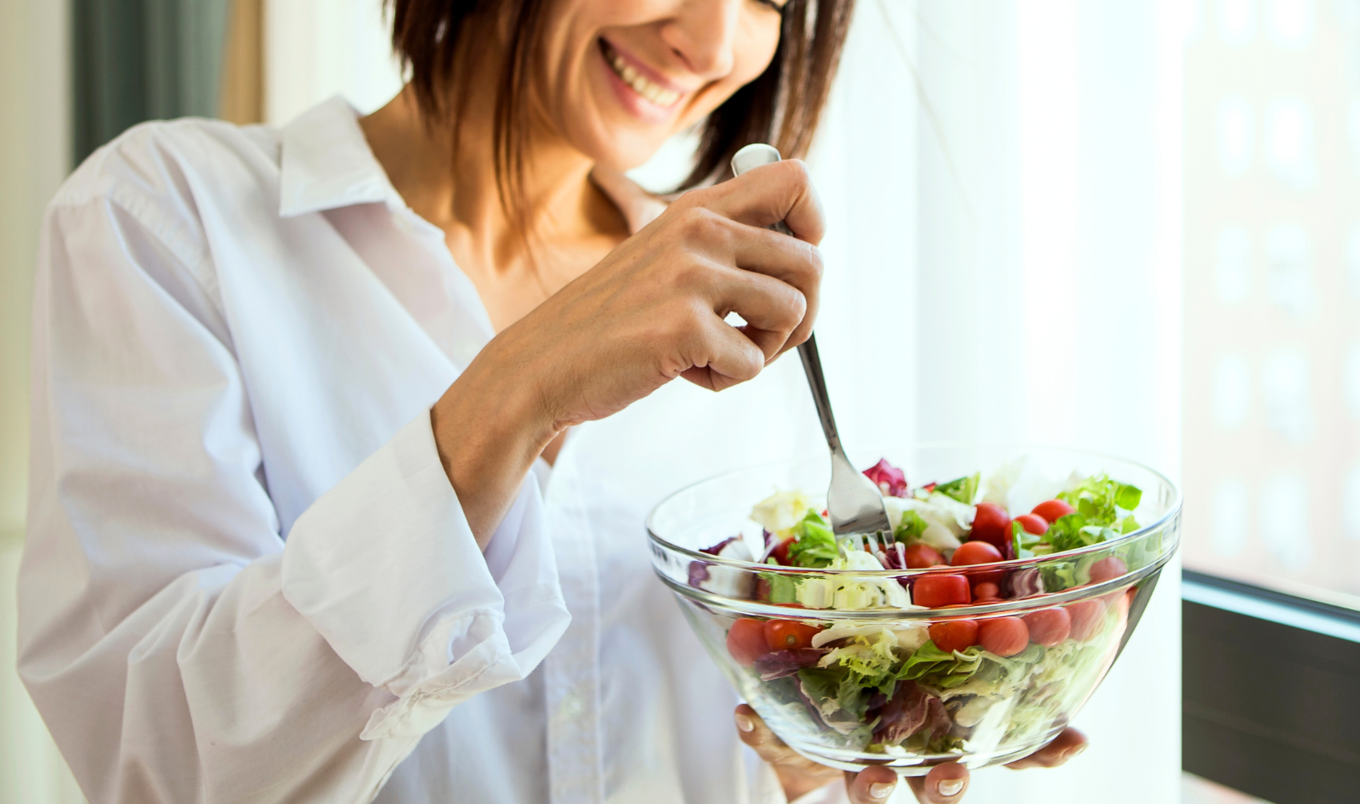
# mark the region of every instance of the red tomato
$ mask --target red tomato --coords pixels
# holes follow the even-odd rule
[[[1029,632],[1025,621],[1017,617],[1002,617],[982,622],[979,628],[978,641],[984,649],[1002,657],[1013,656],[1020,653],[1029,645]]]
[[[758,578],[755,587],[756,600],[762,602],[769,602],[771,595],[771,585],[769,581],[764,578]]]
[[[946,564],[943,556],[936,550],[924,544],[918,542],[905,548],[905,561],[907,569],[922,569]]]
[[[979,627],[974,620],[950,620],[932,624],[928,629],[929,637],[939,649],[946,652],[962,651],[976,644]]]
[[[1044,647],[1054,647],[1068,638],[1072,628],[1071,616],[1067,610],[1060,608],[1047,608],[1027,613],[1022,618],[1028,628],[1031,641]]]
[[[932,575],[922,576],[915,581],[913,591],[913,603],[920,606],[935,608],[955,604],[968,604],[971,600],[971,594],[967,577],[960,575]]]
[[[812,647],[812,639],[821,629],[815,626],[792,620],[768,620],[763,625],[764,637],[770,651],[805,649]]]
[[[1128,571],[1126,563],[1118,557],[1111,556],[1098,561],[1092,565],[1090,571],[1090,583],[1099,583],[1126,575]]]
[[[1071,638],[1078,641],[1087,641],[1097,633],[1105,623],[1106,605],[1104,601],[1096,598],[1074,602],[1064,607],[1071,617]]]
[[[983,502],[977,505],[970,540],[980,540],[991,544],[999,550],[1003,549],[1006,542],[1010,537],[1010,519],[1004,508],[992,503]]]
[[[792,563],[789,558],[788,552],[790,547],[794,541],[794,537],[790,536],[784,539],[771,551],[770,556],[775,558],[780,565],[788,566]]]
[[[996,547],[985,541],[968,541],[955,550],[951,562],[953,566],[959,566],[992,563],[1002,561],[1002,554]]]
[[[984,581],[976,585],[973,589],[973,594],[974,598],[979,600],[986,599],[1000,599],[999,586],[995,583]]]
[[[1063,501],[1055,499],[1040,503],[1032,510],[1032,514],[1036,515],[1050,523],[1055,522],[1062,517],[1074,512],[1075,508]]]
[[[1023,529],[1028,533],[1036,535],[1042,535],[1046,533],[1049,527],[1049,522],[1042,517],[1032,513],[1015,517],[1014,521],[1020,523]]]
[[[740,618],[733,623],[728,632],[726,643],[728,651],[741,666],[750,667],[761,657],[770,652],[764,632],[764,622],[749,618]]]

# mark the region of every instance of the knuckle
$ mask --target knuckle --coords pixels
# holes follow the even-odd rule
[[[779,163],[787,175],[789,181],[794,188],[800,191],[805,191],[811,187],[812,179],[808,165],[802,159],[789,159]]]
[[[681,225],[686,241],[692,244],[701,245],[712,245],[722,241],[727,231],[727,227],[723,225],[724,218],[705,207],[692,207],[681,214]]]

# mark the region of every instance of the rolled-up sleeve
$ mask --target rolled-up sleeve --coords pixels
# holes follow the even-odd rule
[[[363,738],[421,735],[441,720],[449,708],[473,694],[525,677],[559,639],[568,621],[543,523],[541,496],[532,473],[482,555],[439,459],[427,415],[421,416],[311,507],[294,526],[283,554],[282,593],[364,682],[390,690],[399,700],[373,714]],[[376,533],[392,534],[390,538],[374,539]]]
[[[439,460],[425,410],[306,509],[283,538],[247,391],[200,243],[146,186],[156,178],[117,182],[104,173],[78,180],[49,210],[35,286],[29,532],[19,580],[19,670],[25,684],[89,800],[100,802],[369,801],[422,736],[464,699],[530,674],[568,624],[536,480],[530,475],[483,555]]]

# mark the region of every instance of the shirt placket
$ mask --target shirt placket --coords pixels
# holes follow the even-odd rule
[[[553,804],[604,804],[599,647],[600,612],[598,567],[592,535],[569,464],[561,460],[553,471],[546,496],[548,522],[553,522],[552,533],[562,591],[572,620],[564,636],[546,658],[543,665],[546,691],[548,760]]]

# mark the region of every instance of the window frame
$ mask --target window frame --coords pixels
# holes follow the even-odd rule
[[[1276,804],[1342,803],[1360,800],[1360,612],[1192,570],[1184,570],[1182,586],[1183,624],[1182,768],[1201,777]]]

